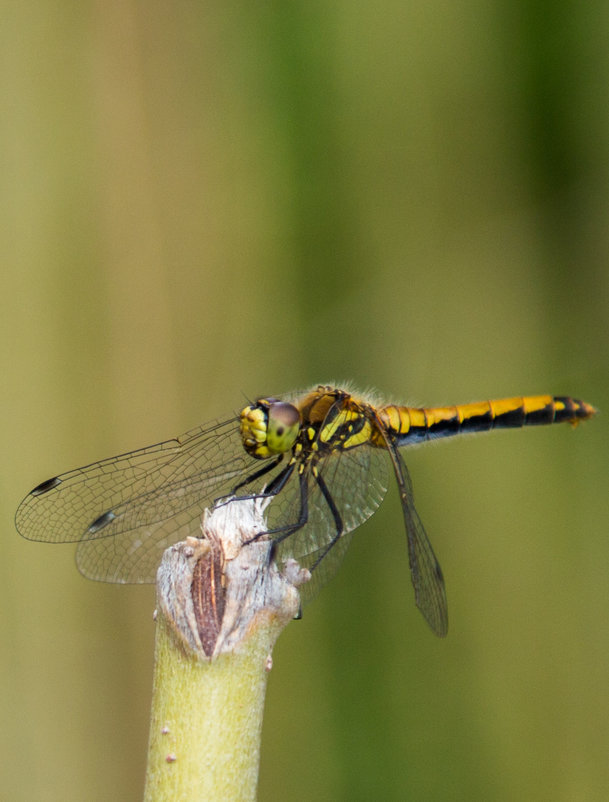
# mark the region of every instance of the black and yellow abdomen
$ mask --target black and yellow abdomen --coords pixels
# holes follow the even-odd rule
[[[390,405],[380,408],[377,412],[381,422],[395,437],[397,446],[409,445],[433,439],[474,432],[481,432],[502,428],[519,428],[530,425],[544,425],[563,422],[568,422],[574,425],[593,416],[596,412],[595,408],[581,400],[560,396],[541,395],[492,400],[446,407],[424,408],[415,408]]]

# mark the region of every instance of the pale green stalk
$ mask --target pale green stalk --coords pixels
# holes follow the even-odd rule
[[[224,506],[204,520],[204,540],[191,539],[166,552],[157,587],[158,607],[152,711],[145,797],[145,802],[231,802],[255,800],[257,784],[265,690],[273,645],[283,627],[297,614],[299,601],[295,586],[308,576],[292,565],[287,579],[268,560],[268,542],[259,541],[240,547],[265,526],[263,519],[252,516],[253,502],[238,501]],[[202,618],[197,619],[192,605],[193,565],[210,551],[210,541],[214,549],[220,544],[223,552],[222,587],[226,589],[226,603],[221,619],[222,626],[210,657],[204,653],[200,636]],[[220,587],[219,576],[212,588]]]

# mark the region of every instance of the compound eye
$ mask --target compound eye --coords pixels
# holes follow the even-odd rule
[[[266,446],[272,454],[280,454],[289,451],[296,441],[301,425],[301,418],[299,410],[291,403],[275,401],[270,403],[268,411],[268,418],[266,442]]]

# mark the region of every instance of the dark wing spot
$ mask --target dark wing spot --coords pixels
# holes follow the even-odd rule
[[[91,523],[87,530],[90,534],[94,534],[101,530],[113,521],[115,517],[115,513],[110,509],[101,515]]]
[[[62,480],[57,476],[43,482],[38,485],[31,491],[30,495],[34,496],[41,495],[47,492],[56,487],[60,484]]]

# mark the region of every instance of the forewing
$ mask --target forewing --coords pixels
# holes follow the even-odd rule
[[[224,492],[229,492],[236,480],[253,461],[243,451],[236,419],[196,428],[177,438],[92,464],[63,474],[34,489],[22,502],[16,513],[16,526],[21,535],[29,539],[51,542],[70,542],[110,537],[168,520],[182,511],[197,505],[204,507]]]

